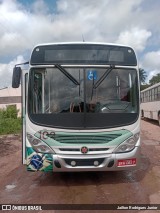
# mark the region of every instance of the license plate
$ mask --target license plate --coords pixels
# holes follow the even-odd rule
[[[118,160],[117,165],[118,167],[131,166],[136,166],[136,158],[132,159],[120,160]]]

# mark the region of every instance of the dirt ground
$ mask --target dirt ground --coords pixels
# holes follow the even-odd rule
[[[141,125],[142,157],[142,162],[140,168],[135,171],[107,172],[67,173],[59,173],[27,172],[25,167],[22,163],[22,158],[21,149],[22,151],[21,137],[17,135],[0,136],[0,203],[3,204],[76,204],[133,204],[160,204],[160,128],[156,122],[151,122],[142,120]],[[70,210],[66,211],[60,210],[45,211],[48,212],[56,212],[60,213],[63,212],[67,213],[80,212],[76,210]],[[118,212],[116,211],[83,210],[82,213],[95,212]],[[140,211],[142,213],[147,212],[153,213],[158,211],[153,210],[149,211]],[[139,211],[129,211],[135,213]],[[13,211],[17,213],[21,211]],[[127,213],[128,211],[123,211]]]

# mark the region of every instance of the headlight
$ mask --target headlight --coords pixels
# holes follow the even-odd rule
[[[139,138],[140,134],[141,133],[137,133],[131,137],[124,142],[119,145],[114,151],[115,153],[119,153],[128,152],[135,148],[135,146]]]
[[[37,152],[46,153],[54,153],[54,152],[49,146],[39,139],[28,133],[27,134],[27,138],[30,143],[31,144],[33,149]]]

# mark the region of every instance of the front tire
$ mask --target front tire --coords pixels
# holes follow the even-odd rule
[[[141,110],[141,117],[143,120],[144,116],[144,112],[145,111]]]
[[[160,111],[158,114],[158,123],[160,127]]]

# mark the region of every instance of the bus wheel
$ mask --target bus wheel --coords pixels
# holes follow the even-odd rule
[[[158,114],[158,121],[160,127],[160,111]]]
[[[141,110],[141,117],[143,120],[144,116],[144,112],[145,111]]]

